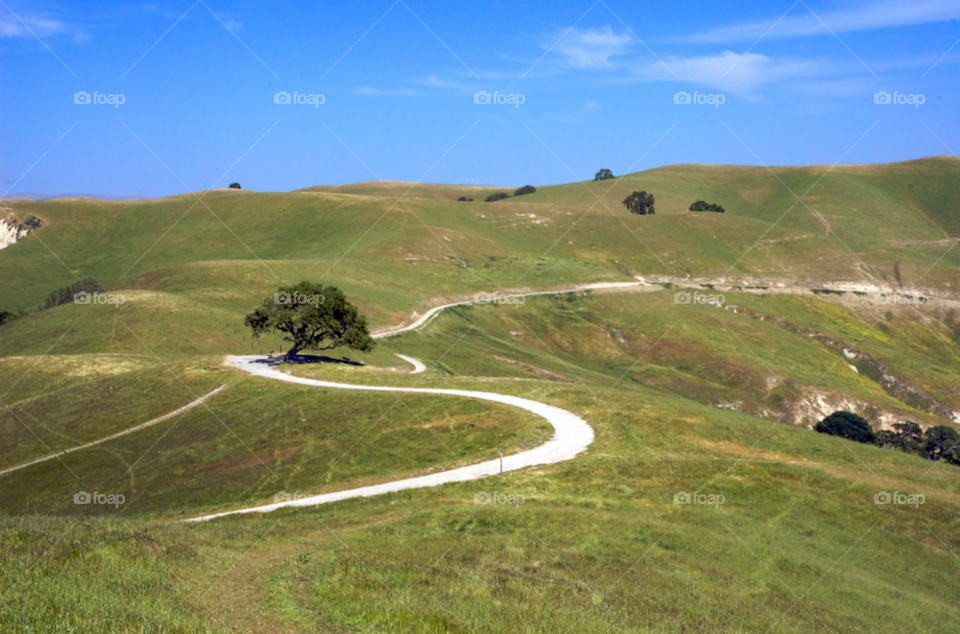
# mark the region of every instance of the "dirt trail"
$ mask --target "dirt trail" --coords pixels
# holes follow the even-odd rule
[[[443,484],[479,479],[503,472],[513,471],[537,465],[552,464],[572,459],[587,449],[594,439],[594,431],[583,419],[568,411],[524,398],[488,392],[447,389],[368,386],[328,382],[287,375],[273,368],[262,356],[228,357],[228,364],[253,375],[287,382],[326,388],[370,391],[432,394],[472,398],[506,404],[524,409],[544,418],[554,427],[553,439],[533,449],[509,456],[438,473],[376,485],[340,491],[281,502],[192,518],[185,522],[198,522],[234,514],[273,511],[285,507],[318,505],[358,497],[367,497],[404,490],[436,486]]]
[[[0,475],[2,475],[76,451],[94,446],[146,428],[186,412],[195,407],[204,403],[210,398],[227,387],[225,384],[176,410],[131,428],[103,438],[78,446],[71,448],[25,463],[0,471]]]

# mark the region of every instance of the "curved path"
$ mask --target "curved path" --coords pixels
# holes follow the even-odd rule
[[[425,372],[426,366],[420,361],[414,358],[405,355],[397,354],[396,356],[414,366],[414,370],[411,371],[410,374],[417,374]]]
[[[430,388],[371,386],[336,383],[292,376],[274,369],[264,356],[231,356],[226,362],[236,368],[254,375],[287,382],[326,388],[372,391],[435,394],[472,398],[510,405],[529,411],[546,419],[554,428],[554,437],[539,447],[509,456],[438,473],[381,484],[306,497],[298,499],[214,514],[183,520],[187,522],[199,522],[228,515],[255,512],[270,512],[284,507],[313,506],[358,497],[366,497],[405,490],[478,479],[506,472],[543,464],[552,464],[572,459],[587,448],[594,439],[594,431],[583,419],[568,411],[524,398],[488,392]],[[644,281],[620,283],[601,283],[578,285],[572,289],[515,293],[516,296],[563,294],[577,291],[648,286]],[[446,304],[432,308],[411,324],[372,335],[376,339],[420,328],[441,311],[452,306],[477,303],[471,300]],[[411,374],[423,373],[427,368],[418,359],[398,354],[400,358],[414,366]]]
[[[564,290],[535,291],[524,293],[502,293],[508,295],[518,297],[565,294],[588,290],[617,289],[623,289],[641,286],[651,286],[642,280],[635,282],[606,282],[583,284],[579,284]],[[399,326],[388,331],[373,334],[372,338],[382,338],[409,331],[419,329],[440,312],[447,308],[454,306],[472,304],[483,304],[475,300],[466,300],[442,305],[430,309],[411,324],[404,326]],[[482,293],[491,298],[494,293]]]
[[[292,376],[274,369],[262,356],[237,356],[226,359],[230,365],[253,375],[287,382],[326,388],[370,391],[436,394],[479,399],[515,406],[541,416],[554,427],[554,437],[539,447],[502,458],[502,471],[507,472],[537,465],[557,463],[571,459],[588,448],[594,438],[594,431],[583,419],[568,411],[524,398],[488,392],[430,388],[366,386],[330,382]],[[233,514],[256,512],[269,512],[283,507],[312,506],[358,497],[367,497],[386,493],[477,479],[498,474],[501,469],[501,460],[496,459],[429,475],[381,484],[313,496],[266,505],[213,514],[184,521],[197,522]],[[403,357],[413,363],[414,359]],[[424,371],[417,368],[414,372]]]

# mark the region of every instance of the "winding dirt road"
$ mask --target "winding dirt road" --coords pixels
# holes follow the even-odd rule
[[[535,448],[503,458],[502,466],[504,473],[537,465],[552,464],[572,459],[587,448],[594,439],[594,431],[583,419],[568,411],[524,398],[488,392],[444,389],[367,386],[328,382],[292,376],[276,370],[260,356],[228,357],[228,363],[238,369],[260,377],[325,388],[389,392],[432,394],[472,398],[506,404],[521,408],[543,417],[554,427],[554,438]],[[484,462],[433,474],[376,485],[301,498],[194,518],[184,521],[197,522],[233,514],[256,512],[269,512],[283,507],[312,506],[358,497],[367,497],[386,493],[477,479],[498,474],[502,465],[499,458]]]
[[[527,399],[497,393],[447,389],[371,386],[336,383],[292,376],[276,370],[264,357],[250,356],[236,356],[227,358],[227,363],[238,369],[264,378],[325,388],[385,392],[420,393],[472,398],[500,403],[521,408],[544,418],[554,427],[554,436],[547,442],[533,449],[509,456],[454,469],[433,474],[376,485],[311,496],[193,518],[183,521],[200,522],[228,515],[256,512],[269,512],[285,507],[314,506],[357,497],[367,497],[404,490],[428,487],[483,478],[503,472],[513,471],[537,465],[552,464],[572,459],[585,450],[594,440],[594,431],[584,420],[569,411]],[[375,339],[419,328],[445,308],[474,302],[468,301],[448,304],[431,309],[412,324],[376,334]],[[403,355],[396,355],[414,366],[413,374],[425,372],[426,366],[419,360]],[[583,285],[583,289],[629,287],[638,283]],[[532,295],[570,293],[566,290],[526,293]]]

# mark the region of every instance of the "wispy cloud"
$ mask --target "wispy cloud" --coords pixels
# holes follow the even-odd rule
[[[633,72],[643,80],[676,81],[678,77],[681,81],[716,87],[738,93],[748,93],[756,90],[764,85],[802,79],[810,80],[847,72],[846,65],[838,65],[835,61],[818,60],[779,59],[749,52],[742,56],[729,51],[716,55],[681,58],[673,57],[664,60],[676,76],[658,63],[645,63],[632,67]]]
[[[22,22],[12,15],[0,17],[0,38],[33,37],[30,31],[40,38],[67,32],[69,28],[62,21],[32,17],[22,17]]]
[[[848,8],[814,13],[802,2],[795,5],[788,15],[772,28],[777,16],[772,16],[768,19],[747,22],[713,29],[686,37],[674,38],[675,41],[706,43],[725,43],[757,40],[766,34],[764,39],[799,37],[821,35],[869,30],[888,27],[907,26],[947,21],[960,17],[960,0],[880,0],[882,1]]]
[[[623,55],[628,52],[633,37],[626,33],[617,33],[607,26],[601,29],[570,29],[554,47],[554,51],[563,57],[565,63],[569,66],[582,69],[597,68],[610,68],[614,66],[611,57]]]
[[[353,91],[354,94],[364,96],[417,96],[417,93],[407,88],[376,88],[367,86],[363,86]]]

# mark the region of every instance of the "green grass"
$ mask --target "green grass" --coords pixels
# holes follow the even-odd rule
[[[467,305],[446,310],[423,329],[382,340],[363,366],[319,364],[286,368],[296,375],[358,384],[466,389],[511,394],[563,407],[584,417],[597,433],[594,444],[577,459],[478,481],[193,524],[178,522],[186,517],[273,502],[276,492],[315,494],[426,473],[536,446],[551,434],[542,420],[514,408],[450,397],[348,392],[268,381],[223,366],[224,355],[276,352],[285,346],[276,336],[253,344],[242,317],[280,285],[307,279],[340,286],[378,328],[428,310],[429,300],[503,288],[630,280],[635,275],[718,276],[745,276],[783,279],[808,290],[844,280],[901,281],[955,293],[960,252],[941,240],[957,236],[958,162],[935,158],[889,165],[835,167],[817,184],[827,167],[766,168],[679,165],[628,175],[621,180],[538,187],[536,193],[495,203],[455,203],[462,194],[479,200],[495,189],[416,184],[401,204],[377,182],[270,194],[212,191],[204,200],[221,220],[189,196],[138,202],[67,200],[10,203],[18,215],[39,215],[46,223],[35,237],[0,251],[4,309],[27,311],[0,331],[0,469],[136,426],[182,406],[220,384],[229,387],[183,417],[0,477],[0,631],[285,632],[631,631],[644,632],[951,632],[956,630],[960,469],[775,422],[808,389],[855,398],[928,425],[945,422],[892,396],[819,339],[796,334],[797,327],[812,329],[872,355],[907,383],[960,410],[960,350],[945,320],[952,301],[936,300],[920,309],[880,307],[851,294],[787,295],[726,292],[726,302],[753,312],[673,303],[674,287],[530,297],[520,307]],[[127,299],[121,307],[67,305],[33,312],[49,291],[74,281],[90,275]],[[618,202],[636,188],[656,194],[657,216],[629,216]],[[873,504],[880,490],[926,495],[920,507]],[[79,490],[124,494],[121,506],[73,504]],[[680,491],[724,495],[720,507],[673,504]],[[519,506],[473,504],[480,491],[524,495]],[[723,204],[725,215],[685,211],[696,198]],[[416,376],[394,354],[417,356],[431,369]],[[782,186],[780,178],[808,204],[830,224],[833,235]],[[410,184],[390,183],[399,196]]]
[[[177,626],[188,632],[221,625],[219,619],[242,630],[423,631],[422,621],[435,631],[620,631],[623,626],[647,632],[688,630],[710,632],[768,629],[783,615],[780,631],[809,631],[818,625],[781,581],[807,604],[834,631],[950,631],[955,611],[955,563],[934,535],[948,542],[956,530],[957,478],[940,467],[927,476],[925,461],[786,427],[643,390],[617,394],[587,416],[599,435],[589,454],[575,461],[477,482],[341,503],[319,509],[298,509],[189,526],[108,518],[76,528],[12,592],[6,603],[31,605],[17,614],[41,624],[61,622],[52,608],[28,600],[35,592],[47,592],[73,571],[85,570],[101,614],[122,613],[124,594],[162,574],[166,584],[150,597],[163,605],[158,614],[183,614]],[[8,519],[2,527],[3,540],[13,545],[16,533],[27,533],[30,544],[8,550],[4,579],[14,580],[73,520]],[[877,507],[872,501],[877,489],[924,492],[928,501],[919,508]],[[721,508],[673,505],[674,492],[721,492],[726,498]],[[473,505],[473,495],[482,490],[524,494],[520,507]],[[545,400],[580,412],[593,404],[593,397],[557,392]],[[5,625],[17,625],[9,609],[0,613]],[[744,451],[759,440],[752,454],[738,461]]]
[[[811,190],[807,204],[830,223],[834,236],[778,182],[778,178],[800,195],[815,183],[826,168],[776,168],[776,176],[765,169],[729,166],[673,166],[625,176],[622,180],[540,187],[536,193],[495,203],[456,203],[449,199],[461,190],[450,186],[417,186],[426,192],[403,205],[376,184],[341,188],[348,193],[298,192],[261,194],[212,191],[197,205],[191,195],[139,202],[115,202],[73,199],[10,203],[17,215],[36,215],[47,223],[36,235],[0,252],[0,274],[7,284],[3,310],[22,310],[36,306],[54,288],[69,285],[78,277],[95,277],[112,290],[161,289],[226,301],[249,300],[268,288],[326,274],[349,290],[363,308],[386,323],[413,310],[427,287],[438,296],[507,287],[626,279],[625,272],[708,276],[722,274],[741,257],[736,273],[819,279],[858,279],[860,265],[847,246],[881,279],[893,280],[892,267],[898,261],[906,283],[920,278],[946,250],[945,244],[907,244],[940,240],[959,234],[948,210],[956,206],[959,163],[936,158],[890,165],[836,167]],[[638,187],[657,195],[657,217],[630,216],[618,201]],[[724,204],[725,215],[687,212],[689,203],[699,197]],[[941,284],[960,256],[953,252],[923,280]]]

